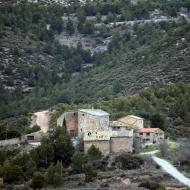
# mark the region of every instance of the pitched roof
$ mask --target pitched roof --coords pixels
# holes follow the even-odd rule
[[[127,116],[138,120],[145,120],[143,118],[133,115],[129,115]]]
[[[80,112],[82,112],[93,115],[98,116],[109,116],[110,114],[100,109],[79,109]]]
[[[126,124],[122,122],[118,121],[110,121],[109,125],[110,123],[110,126],[126,126]]]
[[[157,131],[158,130],[160,129],[158,128],[142,128],[137,131],[140,133],[152,133]]]
[[[126,124],[131,125],[136,124],[134,123],[138,120],[140,120],[144,119],[136,116],[130,115],[127,116],[123,117],[119,119],[118,120],[118,121]]]

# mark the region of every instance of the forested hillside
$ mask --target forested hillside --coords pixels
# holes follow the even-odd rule
[[[57,3],[43,4],[45,3],[30,3],[26,1],[1,1],[0,8],[0,59],[1,63],[0,68],[0,118],[4,119],[18,116],[37,109],[43,109],[48,108],[58,103],[89,103],[100,102],[114,98],[137,94],[144,88],[153,87],[164,87],[173,83],[177,83],[181,82],[188,83],[190,80],[190,53],[190,33],[189,14],[190,4],[189,0],[175,1],[137,1],[137,2],[121,0],[115,1],[100,1],[86,2],[86,4],[74,3],[68,6]]]
[[[96,108],[100,108],[110,113],[111,121],[127,115],[134,114],[145,118],[145,127],[157,127],[162,129],[171,137],[190,137],[190,95],[190,83],[179,83],[181,84],[170,85],[166,87],[158,88],[149,88],[141,91],[137,95],[115,98],[106,101],[102,101],[91,104],[59,104],[54,107],[56,111],[53,115],[51,121],[51,126],[54,126],[57,118],[64,112],[68,110],[77,109],[82,107],[86,108],[90,108],[92,107]]]

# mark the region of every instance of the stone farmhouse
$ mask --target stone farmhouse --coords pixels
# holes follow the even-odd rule
[[[110,114],[100,109],[80,109],[76,111],[71,111],[63,113],[57,120],[57,126],[63,126],[65,120],[67,128],[70,135],[75,139],[82,139],[84,143],[84,152],[87,153],[88,149],[93,145],[99,148],[103,154],[115,153],[124,152],[133,152],[133,143],[135,138],[139,138],[141,143],[159,143],[164,137],[164,132],[157,128],[156,129],[152,128],[144,128],[144,119],[136,116],[130,115],[121,118],[116,121],[110,121],[109,118]],[[147,132],[149,129],[151,132]]]
[[[141,137],[140,138],[143,144],[147,145],[150,144],[160,144],[164,139],[165,138],[164,131],[160,130],[162,129],[156,128],[142,128],[138,130],[137,133],[137,137]]]
[[[110,126],[110,123],[109,118],[110,114],[102,110],[98,109],[80,109],[77,111],[71,111],[63,113],[58,119],[57,122],[57,126],[63,126],[65,119],[66,123],[67,129],[70,135],[74,137],[78,137],[84,141],[84,150],[86,153],[91,146],[92,145],[94,145],[99,148],[102,153],[107,154],[113,152],[132,152],[133,150],[133,131],[132,129],[128,130],[127,128],[120,130],[115,130],[114,126]]]

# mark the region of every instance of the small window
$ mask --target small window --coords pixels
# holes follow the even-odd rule
[[[145,134],[148,136],[150,136],[150,133]]]
[[[84,114],[81,115],[84,116]]]
[[[76,114],[77,113],[73,113],[74,117]]]
[[[120,127],[117,127],[117,129],[120,129]]]
[[[143,135],[143,133],[140,133],[140,135]]]
[[[91,134],[91,132],[88,132],[88,136],[92,135]]]
[[[34,136],[27,136],[27,140],[34,140]]]
[[[81,131],[82,133],[82,128],[80,129]]]

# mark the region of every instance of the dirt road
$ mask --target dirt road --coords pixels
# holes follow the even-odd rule
[[[48,130],[49,126],[49,124],[48,126],[50,115],[50,111],[46,110],[44,111],[36,112],[34,113],[35,119],[36,126],[37,124],[45,134]]]
[[[159,165],[160,165],[163,170],[169,174],[182,183],[187,186],[190,187],[190,179],[186,177],[172,165],[172,164],[165,160],[157,157],[156,156],[152,156],[153,160]]]

